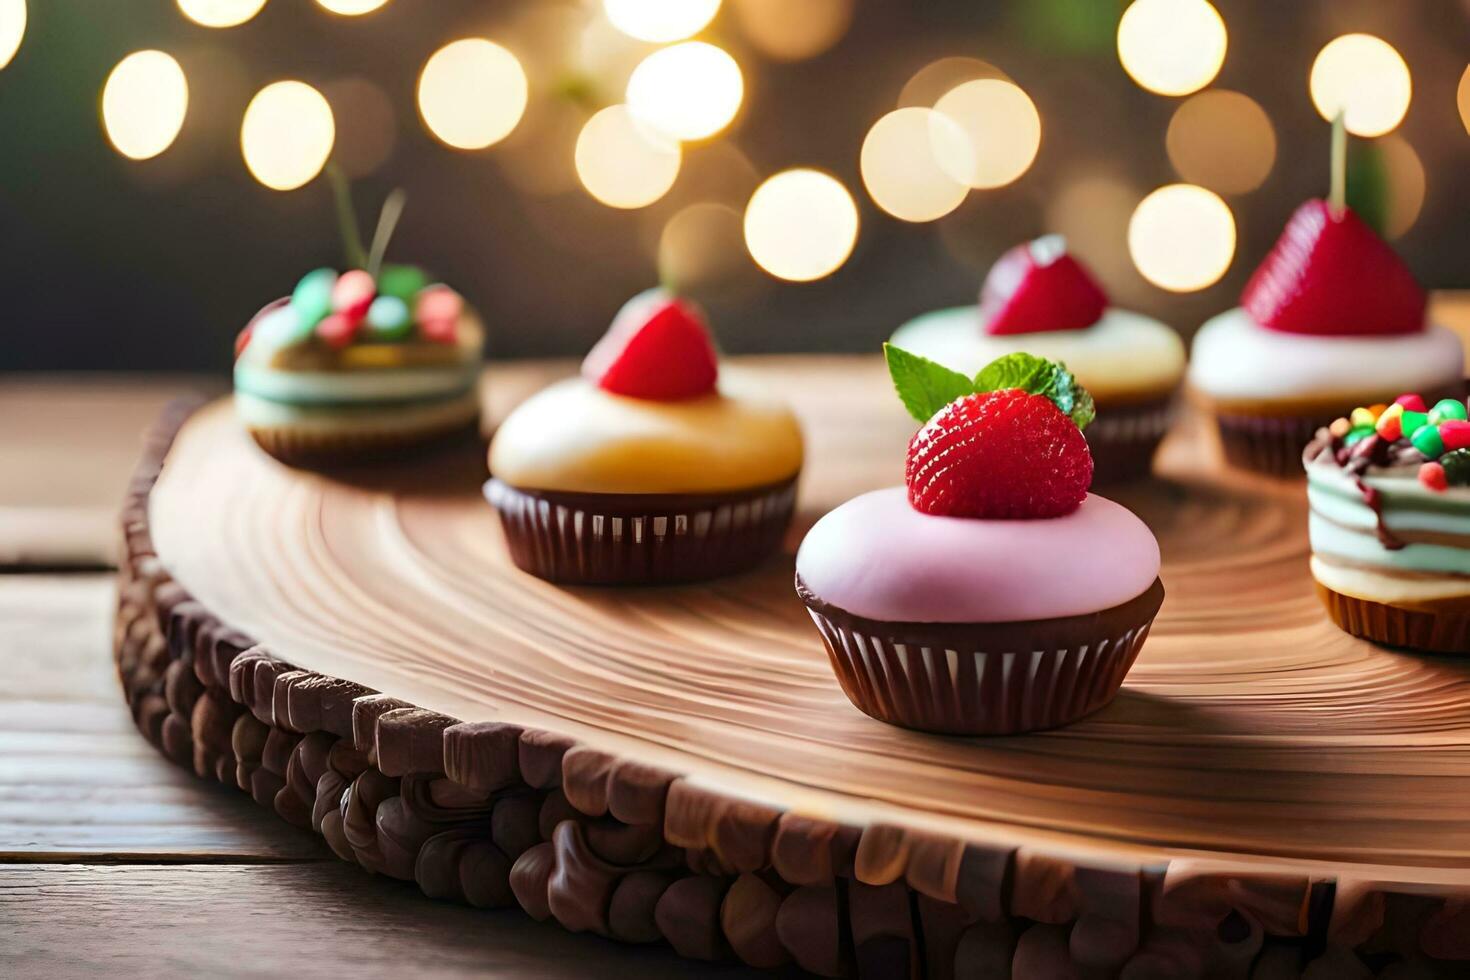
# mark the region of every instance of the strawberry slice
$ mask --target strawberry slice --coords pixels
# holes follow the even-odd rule
[[[996,335],[1083,329],[1098,321],[1108,305],[1108,298],[1086,269],[1066,251],[1065,240],[1059,235],[1048,235],[1010,249],[994,264],[983,285],[980,298],[980,315],[985,334]]]
[[[701,312],[692,302],[671,296],[661,290],[650,290],[629,301],[618,313],[607,333],[591,350],[582,364],[582,375],[605,390],[629,397],[661,401],[674,401],[700,397],[714,390],[718,374],[717,357]]]
[[[1325,200],[1312,199],[1300,206],[1290,219],[1276,245],[1253,274],[1241,297],[1242,306],[1263,327],[1289,333],[1346,336],[1407,334],[1425,329],[1426,296],[1403,261],[1350,208],[1334,209]]]

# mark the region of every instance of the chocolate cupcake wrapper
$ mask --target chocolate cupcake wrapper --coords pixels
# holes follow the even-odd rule
[[[1234,466],[1276,477],[1303,477],[1302,452],[1320,428],[1331,423],[1341,412],[1328,415],[1278,417],[1220,414],[1215,418],[1226,460]]]
[[[523,490],[493,479],[485,485],[486,497],[499,513],[512,559],[520,569],[547,580],[567,584],[633,585],[698,581],[723,576],[750,568],[779,549],[792,518],[796,493],[795,478],[779,484],[730,493],[708,494],[594,494]]]
[[[1149,591],[1126,604],[1094,615],[1028,623],[954,625],[890,624],[856,617],[819,602],[798,586],[824,642],[840,684],[852,703],[871,717],[903,727],[948,734],[973,735],[1013,734],[1062,726],[1096,711],[1113,699],[1142,647],[1164,595],[1158,580]],[[1015,642],[1033,632],[1035,643]]]
[[[1274,416],[1228,413],[1216,413],[1216,422],[1226,460],[1234,466],[1273,476],[1295,478],[1303,478],[1302,453],[1319,429],[1348,414],[1357,404],[1345,403],[1335,410],[1304,415]],[[1430,404],[1442,398],[1464,398],[1470,381],[1420,393]]]
[[[1348,596],[1317,583],[1317,591],[1334,623],[1347,633],[1383,645],[1436,653],[1470,654],[1470,613],[1452,610],[1432,611],[1415,609]]]
[[[1150,476],[1154,454],[1176,416],[1176,405],[1173,398],[1101,411],[1085,433],[1094,461],[1094,484],[1114,483]]]

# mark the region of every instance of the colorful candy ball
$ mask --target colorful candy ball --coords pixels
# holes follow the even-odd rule
[[[338,277],[335,270],[328,268],[320,268],[308,273],[299,280],[291,295],[290,304],[305,324],[312,327],[332,311],[332,298]]]
[[[1442,421],[1451,420],[1467,420],[1467,409],[1465,403],[1453,398],[1446,398],[1436,403],[1429,413],[1429,420],[1431,424],[1437,424]]]
[[[342,274],[337,280],[331,295],[332,311],[353,320],[361,320],[366,314],[377,291],[376,284],[371,275],[364,270],[356,269]]]
[[[1449,484],[1445,470],[1441,463],[1432,461],[1421,464],[1417,474],[1419,482],[1427,488],[1435,492],[1442,492],[1448,489]]]
[[[1396,399],[1394,404],[1400,406],[1407,411],[1426,412],[1426,406],[1422,396],[1415,394],[1406,394],[1400,396]]]
[[[1438,431],[1446,452],[1470,448],[1470,421],[1449,419],[1442,422],[1438,425]]]
[[[366,325],[369,334],[376,339],[387,340],[398,340],[407,336],[413,329],[413,319],[408,305],[396,296],[380,295],[372,303],[367,312]]]

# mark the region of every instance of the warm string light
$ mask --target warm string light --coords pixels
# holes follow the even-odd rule
[[[714,17],[720,6],[720,0],[603,0],[603,8],[610,22],[619,30],[631,37],[648,42],[665,43],[688,38],[704,28]]]
[[[315,0],[321,7],[332,13],[344,16],[358,16],[372,12],[384,6],[389,0]]]
[[[1427,182],[1425,169],[1417,153],[1409,142],[1396,133],[1382,139],[1377,145],[1382,157],[1387,187],[1387,194],[1384,233],[1390,239],[1399,238],[1409,231],[1419,216],[1426,196]]]
[[[626,100],[628,107],[639,120],[671,138],[683,141],[701,140],[710,137],[727,127],[739,109],[743,98],[744,84],[740,68],[730,55],[716,46],[702,42],[685,42],[653,52],[635,68],[627,83]]]
[[[948,56],[930,63],[919,70],[906,82],[900,92],[897,102],[899,108],[912,106],[933,107],[938,100],[953,89],[966,82],[984,79],[1001,79],[1010,81],[1009,77],[998,67],[981,59],[965,56]]]
[[[577,139],[575,151],[575,163],[578,176],[588,193],[603,204],[622,209],[637,209],[651,204],[665,195],[678,177],[682,156],[678,142],[667,139],[640,124],[626,106],[620,104],[603,109],[587,121]]]
[[[1190,292],[1209,287],[1223,276],[1233,260],[1236,243],[1235,223],[1230,209],[1218,195],[1204,188],[1189,184],[1173,184],[1154,190],[1139,203],[1129,223],[1128,246],[1135,265],[1143,276],[1156,286],[1173,292]]]
[[[177,6],[184,16],[200,26],[212,28],[229,28],[245,23],[255,17],[265,5],[266,0],[177,0]]]
[[[747,205],[744,218],[744,237],[748,251],[759,266],[775,277],[803,283],[822,278],[837,270],[850,256],[858,236],[858,211],[850,193],[836,178],[815,169],[799,168],[776,173],[757,188]]]
[[[103,87],[101,111],[105,132],[118,153],[135,160],[146,160],[162,154],[174,142],[184,122],[188,104],[188,86],[182,67],[170,54],[156,50],[144,50],[127,55],[110,73]]]
[[[742,219],[738,210],[726,204],[706,201],[686,206],[671,216],[661,229],[658,242],[657,261],[661,281],[678,290],[707,290],[725,288],[740,281],[742,272],[751,268],[744,258]]]
[[[320,173],[330,155],[335,139],[335,123],[330,106],[320,92],[303,82],[289,80],[272,83],[258,92],[247,106],[241,130],[241,148],[247,167],[259,182],[272,189],[285,191],[303,186]]]
[[[420,113],[431,133],[451,148],[467,150],[485,149],[509,135],[523,115],[528,99],[528,82],[522,66],[509,50],[485,38],[466,38],[446,44],[429,58],[420,75],[417,96]]]
[[[1205,0],[1134,0],[1120,19],[1117,34],[1118,55],[1124,69],[1135,82],[1149,91],[1168,96],[1187,95],[1208,85],[1215,77],[1223,64],[1228,42],[1225,24],[1217,10]]]
[[[1182,179],[1222,193],[1235,194],[1246,193],[1259,187],[1269,174],[1276,158],[1276,136],[1270,120],[1262,107],[1247,95],[1223,89],[1213,89],[1193,96],[1179,105],[1171,118],[1166,135],[1166,147],[1171,162]]]
[[[1461,77],[1457,89],[1457,106],[1461,120],[1468,134],[1470,134],[1470,65],[1468,65]],[[3,51],[0,51],[0,66],[3,66],[4,60]],[[1,49],[4,44],[0,44]]]
[[[12,59],[17,51],[25,33],[27,21],[27,9],[25,0],[0,0],[0,69],[4,68]]]
[[[952,119],[926,107],[907,107],[885,114],[869,131],[860,151],[860,171],[865,186],[875,203],[884,211],[902,220],[913,222],[933,221],[955,210],[967,196],[969,188],[951,176],[941,164],[939,155],[953,163],[971,150],[967,135]]]
[[[746,40],[766,57],[779,61],[798,61],[813,57],[830,49],[845,35],[851,23],[854,11],[854,0],[732,0],[732,10]]]
[[[1411,102],[1412,86],[1409,70],[1401,55],[1387,42],[1369,34],[1347,34],[1330,41],[1318,54],[1310,70],[1309,89],[1313,103],[1324,119],[1332,120],[1341,110],[1347,131],[1357,136],[1374,137],[1391,132],[1403,119]]]
[[[933,143],[939,164],[952,178],[973,188],[997,188],[1013,182],[1028,170],[1038,153],[1041,139],[1041,120],[1034,104],[1024,91],[1009,80],[988,78],[963,83],[946,93],[934,106],[935,112],[955,122],[965,134],[968,144],[958,153],[948,151],[960,144],[942,140]]]

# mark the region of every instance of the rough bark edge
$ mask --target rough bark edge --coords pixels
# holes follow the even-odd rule
[[[139,731],[170,759],[202,776],[237,787],[293,824],[320,834],[338,856],[379,874],[416,881],[426,895],[488,908],[518,905],[533,917],[627,942],[666,942],[686,958],[737,959],[761,969],[793,964],[822,976],[966,977],[1006,968],[1015,976],[1247,976],[1255,968],[1276,975],[1369,975],[1392,967],[1470,960],[1470,889],[1415,887],[1342,876],[1330,881],[1297,874],[1241,874],[1222,863],[1178,859],[1160,867],[1088,867],[1029,848],[985,847],[887,825],[845,826],[722,796],[664,771],[619,759],[555,733],[496,723],[462,723],[344,680],[296,669],[220,621],[172,580],[153,549],[148,520],[149,496],[176,435],[200,401],[171,404],[148,435],[121,512],[122,557],[114,648],[119,677]]]

